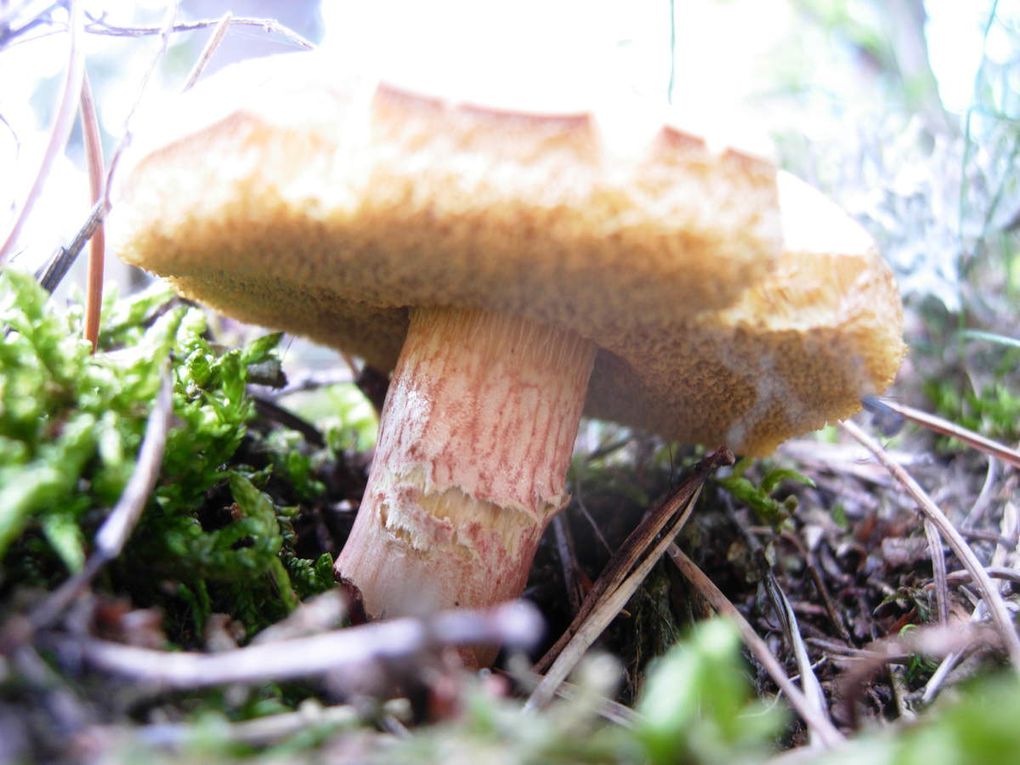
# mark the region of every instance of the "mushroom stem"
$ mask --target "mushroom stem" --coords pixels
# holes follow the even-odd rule
[[[382,415],[379,439],[365,495],[349,538],[336,563],[336,574],[359,587],[368,613],[375,617],[418,615],[448,608],[480,608],[521,595],[545,524],[566,504],[565,480],[595,354],[594,344],[575,334],[521,318],[474,310],[434,308],[413,310],[404,346],[390,385]]]

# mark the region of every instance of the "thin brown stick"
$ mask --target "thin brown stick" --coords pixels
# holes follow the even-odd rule
[[[998,566],[990,566],[985,569],[990,577],[1007,581],[1016,584],[1020,584],[1020,570]],[[958,583],[972,581],[973,578],[967,570],[963,569],[951,572],[947,574],[947,580],[952,583]]]
[[[978,450],[994,456],[1015,467],[1020,469],[1020,451],[1009,447],[981,435],[943,418],[888,399],[881,399],[881,403],[906,418],[920,425],[933,431],[956,439],[969,445]]]
[[[186,92],[198,81],[212,57],[222,42],[229,27],[233,15],[232,11],[227,11],[220,19],[194,65],[181,89],[182,92]]]
[[[83,76],[80,104],[84,142],[90,188],[91,203],[95,205],[103,198],[105,177],[103,152],[95,103],[88,75],[86,71]],[[97,350],[100,327],[105,254],[105,240],[104,227],[100,221],[91,237],[88,264],[85,315],[84,337],[91,344],[93,353]]]
[[[698,491],[709,474],[723,465],[732,464],[734,457],[727,449],[720,449],[703,459],[672,495],[642,520],[612,557],[586,597],[571,624],[555,643],[535,665],[535,671],[542,673],[548,668],[582,625],[603,596],[616,590],[660,534],[681,510],[686,507],[692,496]]]
[[[553,517],[552,526],[557,554],[560,562],[563,579],[571,616],[575,615],[580,609],[582,598],[582,592],[577,575],[577,565],[573,539],[570,529],[564,519],[563,513]]]
[[[719,614],[732,620],[737,627],[745,644],[787,698],[794,709],[825,746],[832,747],[845,739],[827,717],[818,713],[807,697],[786,674],[777,658],[772,654],[767,645],[736,607],[699,567],[677,545],[671,545],[667,551],[671,559],[680,571]]]
[[[72,128],[76,104],[82,91],[82,80],[84,73],[84,51],[81,41],[83,22],[82,0],[70,0],[69,11],[69,34],[68,61],[63,82],[45,150],[31,186],[0,249],[0,265],[4,262],[16,246],[21,232],[41,194],[55,158],[65,149]]]
[[[1020,668],[1020,640],[1001,594],[968,544],[942,511],[908,472],[887,457],[881,445],[852,422],[846,420],[841,426],[862,445],[868,448],[914,499],[923,517],[933,522],[959,559],[971,574],[982,594],[1001,636],[1014,667]]]
[[[526,702],[525,709],[541,709],[551,702],[557,690],[594,642],[617,616],[644,581],[688,519],[699,496],[704,478],[686,496],[680,512],[664,530],[660,539],[651,547],[629,575],[614,588],[606,591],[590,609],[570,639],[557,656]]]

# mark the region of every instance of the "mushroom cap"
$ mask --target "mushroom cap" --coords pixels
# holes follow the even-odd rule
[[[818,192],[747,152],[710,148],[704,140],[644,111],[627,109],[534,111],[421,95],[362,77],[338,77],[319,55],[302,53],[243,62],[206,80],[163,110],[122,175],[109,222],[111,239],[122,258],[168,278],[181,293],[243,320],[293,332],[361,356],[383,371],[393,368],[406,332],[409,306],[457,306],[512,313],[573,330],[599,346],[585,413],[648,429],[670,438],[728,446],[744,453],[765,453],[782,440],[856,411],[861,395],[879,392],[893,379],[903,353],[901,303],[890,272],[864,231]]]

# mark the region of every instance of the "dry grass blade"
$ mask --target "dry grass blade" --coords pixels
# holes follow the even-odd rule
[[[4,262],[16,246],[20,234],[40,195],[56,157],[64,150],[71,132],[75,110],[81,92],[84,73],[84,51],[82,43],[83,9],[81,0],[70,0],[69,13],[69,47],[67,68],[45,150],[31,187],[16,216],[12,227],[0,248],[0,265]]]
[[[659,535],[681,509],[686,507],[709,474],[724,465],[732,464],[734,458],[730,451],[723,449],[710,454],[695,467],[693,472],[670,497],[652,512],[634,529],[611,559],[586,597],[571,624],[546,654],[535,665],[535,671],[542,673],[548,669],[604,596],[616,590]]]
[[[541,617],[533,606],[522,600],[479,611],[447,611],[422,620],[408,618],[368,624],[300,638],[264,643],[214,654],[158,651],[100,640],[61,637],[51,642],[61,655],[73,660],[81,659],[93,667],[143,683],[166,689],[198,689],[234,683],[253,684],[319,676],[327,672],[361,668],[371,662],[392,663],[446,646],[506,645],[512,648],[530,648],[542,631]]]
[[[785,637],[792,649],[801,679],[801,684],[806,701],[810,704],[816,717],[829,719],[826,697],[812,667],[807,649],[800,631],[799,623],[793,608],[771,570],[767,570],[765,576],[765,587]],[[823,740],[813,728],[809,728],[812,743]]]
[[[944,625],[948,623],[948,602],[949,598],[948,589],[947,571],[941,538],[935,525],[932,521],[926,519],[924,523],[924,529],[929,549],[933,567],[934,581],[938,622]]]
[[[1020,669],[1020,641],[1006,605],[999,591],[970,547],[942,511],[907,471],[889,459],[881,445],[850,421],[842,422],[843,428],[874,455],[899,482],[914,499],[923,516],[932,522],[971,575],[983,596],[1001,636],[1014,667]]]
[[[735,606],[675,543],[668,548],[670,558],[680,571],[719,614],[731,619],[736,625],[745,644],[787,698],[794,709],[825,746],[834,746],[843,740],[843,736],[826,716],[819,714],[815,707],[786,674],[778,660]]]
[[[199,79],[224,38],[233,17],[233,13],[229,11],[224,14],[216,25],[211,36],[204,47],[181,89],[183,93],[190,89]]]
[[[602,595],[588,610],[583,620],[550,667],[527,701],[526,709],[542,708],[551,702],[557,690],[594,642],[615,618],[641,585],[689,517],[699,496],[704,476],[686,496],[679,515],[664,529],[661,537],[644,555],[631,574],[623,579],[618,586],[604,590]]]
[[[96,205],[105,197],[104,182],[104,161],[98,119],[89,78],[87,72],[83,76],[81,95],[81,117],[90,188],[91,204]],[[100,221],[91,237],[88,265],[84,333],[85,339],[91,344],[93,353],[97,349],[100,326],[105,254],[105,237],[103,225]]]
[[[882,398],[881,403],[898,414],[933,431],[956,439],[971,446],[976,449],[998,458],[1015,467],[1020,469],[1020,451],[1014,449],[992,440],[943,418],[925,412],[903,404]]]

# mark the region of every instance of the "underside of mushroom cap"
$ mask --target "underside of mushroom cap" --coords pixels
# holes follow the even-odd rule
[[[752,454],[856,409],[861,395],[882,390],[894,375],[902,355],[900,303],[892,279],[866,235],[816,191],[783,179],[768,162],[734,150],[711,151],[704,141],[668,125],[605,115],[594,110],[540,115],[417,95],[364,79],[334,80],[312,53],[245,63],[212,78],[174,104],[125,175],[109,225],[122,258],[169,278],[182,293],[247,321],[294,332],[362,356],[379,369],[391,370],[401,349],[411,306],[455,306],[518,315],[574,331],[599,345],[586,412],[684,440],[717,443]]]

